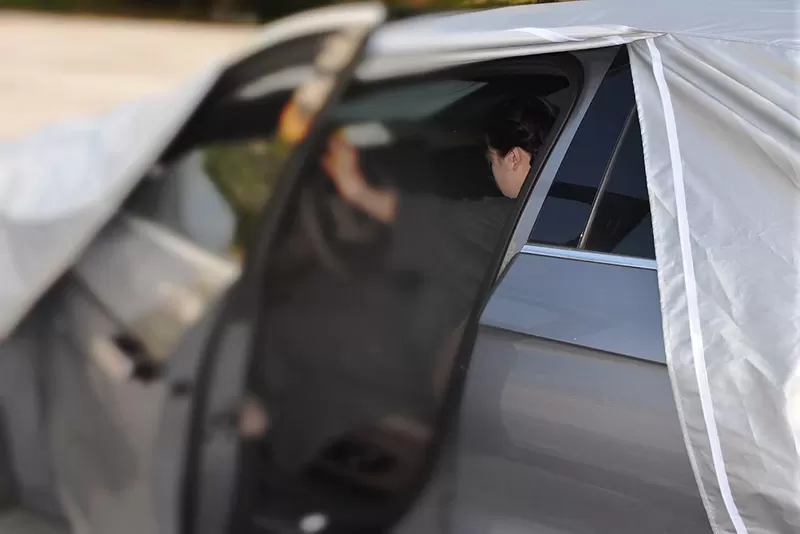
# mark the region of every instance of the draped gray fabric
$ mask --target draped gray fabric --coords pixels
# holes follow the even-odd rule
[[[530,55],[624,44],[630,48],[652,209],[668,363],[688,450],[715,533],[792,533],[800,531],[800,140],[800,47],[798,2],[791,0],[594,0],[578,2],[513,7],[485,12],[406,20],[385,26],[374,38],[359,76],[368,79],[502,57]],[[58,275],[66,270],[134,185],[214,80],[215,70],[167,98],[143,103],[95,121],[52,129],[17,143],[0,146],[0,334],[7,334]]]

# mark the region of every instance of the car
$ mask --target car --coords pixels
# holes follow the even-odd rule
[[[128,129],[141,145],[108,183],[120,184],[82,228],[90,244],[68,249],[57,273],[2,346],[0,396],[0,527],[30,532],[143,533],[393,532],[401,534],[740,532],[747,483],[709,469],[734,447],[722,413],[705,420],[704,390],[721,396],[719,386],[695,378],[674,347],[690,338],[677,319],[690,297],[672,295],[675,264],[667,250],[678,241],[669,229],[657,158],[676,149],[650,121],[668,112],[647,99],[665,95],[658,74],[648,79],[641,54],[660,34],[647,27],[558,25],[580,12],[577,6],[534,6],[386,21],[383,7],[368,4],[314,10],[270,26],[255,49],[207,76],[165,104]],[[499,101],[534,98],[552,112],[555,124],[531,164],[531,171],[464,316],[447,316],[453,281],[392,261],[393,230],[344,204],[320,166],[330,135],[338,132],[357,148],[369,179],[405,194],[463,201],[499,196],[486,161],[482,128]],[[761,496],[764,509],[745,519],[777,533],[799,528],[790,489],[781,481]],[[747,472],[746,460],[727,461],[721,472]],[[775,465],[795,465],[790,453]],[[424,226],[417,234],[446,231]]]

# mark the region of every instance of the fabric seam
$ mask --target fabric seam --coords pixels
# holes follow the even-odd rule
[[[686,295],[686,302],[692,355],[699,394],[701,409],[706,428],[712,461],[723,502],[737,534],[746,534],[747,530],[735,502],[726,470],[714,409],[706,366],[698,301],[698,292],[694,269],[691,247],[682,160],[680,153],[675,117],[670,93],[667,85],[660,53],[653,40],[646,40],[651,57],[653,72],[661,101],[667,135],[676,206],[676,212]]]
[[[711,503],[699,470],[698,460],[694,450],[690,445],[689,433],[685,416],[685,412],[677,383],[677,377],[667,357],[666,361],[668,373],[670,377],[670,385],[678,414],[682,435],[690,464],[709,523],[713,532],[718,532],[719,528],[711,514]],[[646,116],[638,98],[635,98],[640,125],[646,170],[650,166],[648,134],[650,130],[645,126]],[[672,328],[662,312],[662,326],[664,334],[665,355],[670,354],[673,347],[671,340]],[[662,199],[655,195],[652,188],[648,187],[648,196],[652,207],[657,202],[667,209]],[[657,268],[659,284],[659,295],[660,303],[664,302],[661,295],[662,283],[662,272]],[[637,76],[632,76],[635,91],[638,95],[638,89]],[[658,246],[656,246],[656,256],[658,259]],[[652,68],[648,72],[654,76]],[[652,229],[654,233],[655,220]],[[631,68],[631,74],[635,73]],[[632,45],[627,45],[632,49]]]
[[[704,39],[726,42],[731,42],[747,44],[764,47],[776,48],[794,50],[800,50],[800,44],[761,41],[754,39],[750,39],[739,37],[719,36],[711,34],[681,31],[675,32],[659,32],[663,35],[667,35],[693,37]]]

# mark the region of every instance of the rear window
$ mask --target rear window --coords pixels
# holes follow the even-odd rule
[[[530,236],[529,242],[567,247],[577,247],[587,222],[602,179],[610,160],[628,114],[634,101],[632,83],[628,70],[608,75],[602,83],[583,120],[566,154]]]
[[[606,76],[580,125],[559,169],[530,236],[529,243],[556,246],[651,259],[655,258],[651,218],[647,187],[641,134],[636,110],[632,79],[629,67],[623,63]]]

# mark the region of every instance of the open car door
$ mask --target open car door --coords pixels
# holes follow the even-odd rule
[[[55,293],[47,312],[59,316],[57,352],[49,363],[45,388],[49,408],[46,419],[57,495],[66,521],[71,532],[173,533],[234,531],[235,503],[246,501],[239,479],[246,467],[236,419],[247,390],[247,375],[263,305],[258,295],[272,284],[262,271],[276,252],[302,267],[311,250],[284,251],[279,237],[295,212],[298,171],[314,135],[314,122],[343,91],[370,33],[384,21],[386,11],[380,3],[328,8],[298,15],[271,25],[263,33],[258,48],[223,72],[212,89],[132,194],[121,213],[108,224]],[[46,484],[32,479],[29,494],[36,494]]]
[[[501,267],[519,211],[553,139],[569,113],[578,87],[576,64],[568,59],[465,65],[422,75],[375,79],[354,75],[370,30],[382,20],[376,15],[369,24],[347,25],[327,36],[314,61],[314,72],[304,77],[291,98],[274,99],[273,90],[299,74],[296,66],[222,89],[167,151],[159,175],[201,169],[224,198],[238,202],[231,231],[244,250],[241,274],[222,300],[182,339],[167,368],[167,399],[157,452],[157,471],[163,479],[159,523],[188,533],[384,532],[398,522],[425,484],[458,400],[481,306]],[[534,101],[550,126],[519,199],[505,198],[492,180],[482,131],[496,106],[521,96]],[[349,171],[361,172],[371,191],[391,196],[395,201],[386,218],[359,206],[360,197],[333,179],[342,160]],[[204,239],[206,248],[225,250],[227,241],[215,235],[223,225],[206,226],[217,210],[209,201],[195,221],[172,222],[177,231]],[[157,218],[160,176],[152,192],[142,188],[129,207]],[[282,159],[280,175],[264,180],[270,158]],[[290,57],[301,43],[294,43],[283,52]],[[166,292],[180,300],[174,288]]]

